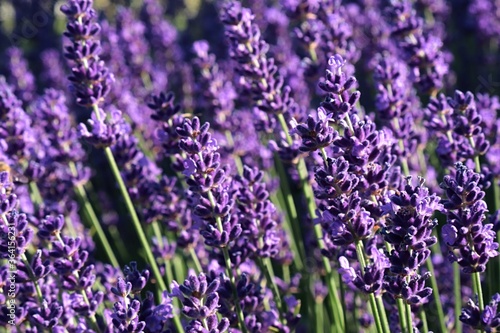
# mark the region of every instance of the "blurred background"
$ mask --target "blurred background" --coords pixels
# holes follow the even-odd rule
[[[493,94],[500,94],[500,83],[499,72],[495,63],[499,61],[498,44],[499,36],[485,40],[477,30],[479,18],[471,15],[468,10],[472,3],[479,4],[489,0],[442,0],[435,3],[445,3],[449,12],[446,22],[438,22],[446,27],[447,33],[444,47],[455,55],[452,65],[455,74],[452,80],[456,80],[455,88]],[[37,78],[40,71],[39,55],[45,50],[54,48],[61,50],[61,35],[64,29],[64,18],[58,8],[66,1],[46,0],[0,0],[0,59],[5,60],[5,50],[12,46],[20,47],[30,64],[31,70]],[[214,53],[219,57],[226,57],[224,44],[222,27],[218,21],[217,4],[223,2],[216,0],[165,0],[160,2],[164,9],[164,17],[178,31],[177,43],[183,51],[183,60],[188,60],[191,56],[192,42],[199,39],[208,40]],[[122,6],[130,8],[139,15],[144,0],[93,0],[101,18],[105,17],[111,24],[115,21],[117,11]],[[279,6],[279,0],[240,1],[255,11],[262,7]],[[433,0],[414,0],[416,8],[429,6]],[[342,3],[351,2],[362,4],[373,0],[359,0],[355,1],[342,1]],[[369,94],[363,94],[364,102],[370,104]],[[500,13],[493,12],[491,16],[495,16],[498,23],[500,19]],[[5,61],[0,61],[0,74],[4,72],[2,65]],[[272,44],[273,40],[267,40]]]

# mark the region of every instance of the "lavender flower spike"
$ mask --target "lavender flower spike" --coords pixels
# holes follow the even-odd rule
[[[480,175],[471,170],[461,163],[456,163],[456,176],[445,176],[444,180],[441,186],[446,192],[448,198],[442,202],[447,211],[447,223],[442,229],[442,235],[443,239],[450,249],[449,257],[450,261],[456,261],[463,269],[464,273],[484,272],[489,259],[499,255],[498,249],[499,245],[495,240],[495,233],[493,230],[493,224],[483,224],[487,210],[487,204],[483,199],[486,193],[479,187]]]

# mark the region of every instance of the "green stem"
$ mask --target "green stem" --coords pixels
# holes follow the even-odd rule
[[[32,268],[24,252],[21,256],[21,258],[26,268],[27,268],[30,279],[33,283],[37,296],[40,306],[43,306],[43,303],[44,299],[42,293],[42,292],[35,276]]]
[[[178,281],[184,281],[187,275],[186,272],[186,263],[185,259],[177,255],[176,254],[172,260],[173,262],[173,266],[174,270],[173,275],[177,282]]]
[[[483,296],[481,283],[480,278],[480,273],[476,272],[475,271],[472,275],[473,285],[474,292],[477,294],[478,298],[479,308],[481,311],[484,310],[484,301]]]
[[[407,303],[405,304],[406,312],[406,321],[408,326],[406,327],[408,328],[407,332],[409,333],[413,333],[413,322],[411,305]]]
[[[190,253],[191,258],[194,264],[195,271],[197,275],[201,273],[203,270],[198,257],[197,256],[193,247],[190,247],[189,251]]]
[[[424,309],[421,306],[420,313],[420,317],[422,322],[423,328],[423,332],[429,332],[429,330],[427,320],[426,314]],[[443,331],[441,332],[445,332],[447,331]]]
[[[400,328],[401,328],[401,332],[406,332],[408,326],[407,323],[407,319],[405,313],[405,308],[403,300],[401,298],[397,298],[396,301],[397,309],[398,309]],[[384,242],[386,249],[390,254],[393,249],[392,244],[388,243],[389,242]]]
[[[160,247],[163,247],[163,242],[162,233],[159,226],[158,221],[154,220],[152,224],[153,231],[156,238]],[[173,276],[171,264],[171,260],[165,260],[165,272],[167,282],[167,286],[168,286],[170,285],[168,283],[173,281]],[[169,292],[171,292],[170,288],[168,287]],[[180,304],[177,304],[177,308],[178,306]]]
[[[319,302],[318,300],[315,304],[315,308],[316,318],[315,316],[316,322],[316,333],[324,333],[324,323],[325,325],[324,316],[324,310],[323,301]]]
[[[285,283],[289,284],[291,279],[290,276],[290,269],[289,265],[282,265],[282,273],[283,279],[285,282]]]
[[[386,313],[385,308],[382,297],[382,295],[378,295],[374,298],[376,298],[377,305],[379,314],[381,318],[381,322],[383,329],[385,333],[389,333],[390,332],[390,328],[388,320]]]
[[[408,328],[407,322],[407,318],[405,312],[406,312],[405,309],[404,301],[400,298],[398,298],[396,302],[398,310],[399,315],[399,319],[401,330],[402,333],[407,332],[407,326]]]
[[[159,269],[157,265],[150,246],[143,230],[138,216],[133,205],[133,204],[121,175],[117,164],[113,154],[110,148],[106,147],[104,150],[106,158],[111,168],[114,177],[118,184],[120,193],[124,199],[126,208],[132,220],[134,228],[137,233],[142,246],[146,254],[146,258],[151,267],[160,289],[165,290],[167,289]]]
[[[100,224],[96,214],[92,206],[89,201],[87,196],[85,190],[82,185],[77,185],[75,188],[75,192],[79,201],[88,217],[89,220],[92,226],[96,231],[98,237],[113,267],[118,268],[120,267],[119,263],[105,234]]]
[[[290,217],[287,213],[285,213],[286,208],[283,208],[287,205],[283,202],[285,201],[281,188],[279,188],[277,192],[271,194],[271,201],[273,202],[280,212],[282,212],[284,216],[284,220],[283,227],[289,236],[291,241],[290,246],[293,254],[293,263],[295,264],[295,268],[300,271],[303,269],[303,265],[300,251],[297,245],[298,241],[296,241],[296,235],[293,229],[291,224]],[[287,265],[284,265],[283,268],[288,267]]]
[[[359,303],[358,301],[359,297],[359,291],[356,291],[354,295],[355,301],[354,300],[354,305],[352,313],[352,326],[352,330],[348,331],[351,332],[359,332],[359,326],[358,328],[359,319],[359,315],[358,311]]]
[[[373,293],[368,294],[373,317],[374,317],[376,328],[377,328],[377,332],[381,333],[385,332],[383,327],[381,318],[379,314],[377,303],[375,297]],[[357,257],[361,267],[361,272],[364,272],[366,265],[364,251],[362,242],[358,239],[355,243]]]
[[[43,199],[38,188],[37,184],[34,182],[30,182],[29,185],[31,196],[32,201],[35,206],[38,207],[43,203]]]
[[[405,176],[409,176],[410,174],[408,163],[407,159],[405,157],[401,157],[401,165]],[[400,128],[400,126],[398,118],[394,118],[393,120],[394,126],[398,131]],[[403,141],[402,139],[398,139],[398,143],[400,148],[402,152],[405,150],[405,146]]]
[[[275,163],[280,180],[280,188],[278,191],[277,195],[282,197],[286,212],[285,217],[285,221],[288,223],[291,230],[293,239],[292,245],[295,252],[294,260],[296,267],[300,272],[304,266],[303,262],[307,259],[306,258],[303,239],[297,212],[294,203],[289,184],[287,180],[285,170],[281,160],[276,155],[275,159]]]
[[[121,194],[125,201],[125,205],[131,217],[135,230],[139,237],[140,242],[146,254],[146,257],[149,264],[158,283],[158,287],[162,290],[167,290],[167,289],[151,249],[141,225],[133,204],[121,175],[115,159],[111,150],[109,147],[105,147],[104,152],[116,181],[117,181]],[[182,332],[184,331],[178,315],[173,317],[177,332]],[[96,114],[98,114],[97,106],[94,107]]]
[[[435,302],[437,314],[438,316],[439,325],[441,332],[447,332],[446,328],[443,310],[439,291],[434,268],[431,258],[426,259],[426,264],[427,268],[431,274],[431,285],[433,292],[433,297]]]
[[[272,292],[276,305],[280,312],[279,314],[280,318],[285,312],[281,298],[280,293],[277,286],[275,282],[275,277],[271,262],[269,258],[263,258],[265,259],[259,257],[257,260],[259,265],[263,271],[267,280],[267,284],[270,288]]]
[[[461,287],[460,268],[458,264],[459,263],[453,263],[454,283],[454,289],[455,305],[454,309],[455,321],[455,332],[457,333],[461,333],[462,331],[462,324],[459,318],[461,314],[462,302],[461,291]]]
[[[238,174],[242,175],[243,173],[243,164],[239,155],[235,154],[233,154],[233,159],[236,165],[238,172]],[[228,144],[228,148],[234,148],[234,140],[230,131],[226,129],[225,134]]]
[[[475,154],[474,157],[475,169],[477,173],[481,173],[481,168],[480,164],[479,155]],[[472,137],[469,137],[469,142],[472,148],[475,149],[475,145],[474,141]]]

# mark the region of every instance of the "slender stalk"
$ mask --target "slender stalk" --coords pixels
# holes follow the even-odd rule
[[[316,317],[315,316],[316,322],[316,328],[315,332],[318,333],[324,333],[324,326],[325,322],[324,317],[324,308],[322,299],[320,303],[320,301],[316,301],[315,305],[315,309]]]
[[[343,308],[338,295],[337,290],[336,279],[328,258],[322,255],[322,260],[326,273],[326,281],[329,293],[329,301],[332,307],[332,318],[337,327],[340,331],[344,331],[345,326],[344,319]],[[307,170],[304,160],[302,158],[299,162],[298,167],[300,182],[306,200],[308,212],[311,218],[312,219],[316,218],[316,205],[313,192],[311,186],[308,181]],[[325,244],[323,238],[323,233],[320,224],[314,224],[314,230],[315,236],[318,241],[319,247],[321,249],[325,249]],[[284,120],[283,116],[279,114],[279,118]]]
[[[32,182],[29,183],[29,187],[33,204],[37,207],[41,205],[43,203],[43,199],[36,183],[32,181]]]
[[[257,260],[259,265],[263,271],[267,280],[267,284],[270,288],[272,292],[274,300],[280,312],[280,318],[285,312],[285,308],[284,310],[279,290],[275,282],[275,277],[271,262],[269,258],[262,258],[258,257]]]
[[[282,276],[285,283],[289,284],[291,279],[290,278],[290,269],[289,265],[282,265]]]
[[[442,332],[446,332],[446,327],[444,318],[444,314],[440,297],[437,281],[436,279],[434,267],[431,258],[429,257],[426,262],[427,269],[428,269],[431,274],[431,285],[433,292],[433,297],[435,302],[438,318],[440,330]]]
[[[185,258],[183,258],[177,255],[176,254],[173,258],[173,266],[172,266],[174,270],[173,274],[174,278],[178,281],[184,281],[187,275],[187,264]]]
[[[454,306],[455,326],[455,332],[457,333],[461,333],[462,331],[462,324],[459,318],[461,314],[462,303],[461,290],[460,268],[458,264],[457,263],[453,263],[454,285],[455,307]]]
[[[75,188],[75,192],[79,201],[88,217],[88,219],[93,227],[96,231],[98,237],[113,267],[118,268],[120,267],[119,263],[109,242],[100,224],[96,214],[91,205],[85,191],[84,187],[81,185],[76,185]],[[72,162],[70,163],[74,166]]]
[[[126,247],[116,225],[111,224],[111,225],[106,226],[106,229],[109,234],[113,244],[116,249],[115,253],[120,257],[122,262],[128,262],[131,256],[128,247]],[[83,187],[85,191],[87,200],[88,200],[90,207],[94,207],[98,206],[96,203],[98,200],[95,195],[95,191],[94,190],[91,182],[87,182]]]
[[[239,174],[241,175],[243,172],[243,164],[240,156],[235,154],[233,154],[233,158],[237,168]],[[228,148],[234,148],[234,140],[230,131],[228,130],[226,130],[224,134],[225,134],[228,144]]]
[[[158,221],[154,220],[152,224],[153,231],[156,238],[160,247],[162,247],[163,246],[163,242],[162,235]],[[170,283],[174,280],[172,270],[171,264],[171,260],[165,260],[164,264],[165,266],[166,280],[167,280],[166,284],[169,286],[169,282]],[[171,291],[169,287],[168,287],[168,291],[170,292]],[[177,304],[178,308],[179,304]]]
[[[73,237],[77,237],[77,233],[71,219],[69,217],[65,217],[65,222],[68,230],[67,230],[70,236]],[[92,232],[91,235],[92,237]]]
[[[121,194],[125,201],[125,205],[131,217],[135,230],[139,237],[142,247],[145,251],[147,260],[150,265],[159,287],[162,290],[168,290],[164,282],[161,274],[152,252],[151,248],[148,242],[145,234],[140,223],[139,218],[136,212],[122,177],[113,154],[109,147],[105,147],[104,152],[116,181],[117,181]],[[174,317],[174,323],[178,332],[182,332],[184,331],[178,315]],[[94,105],[94,110],[98,118],[98,113],[97,105]]]
[[[429,332],[429,330],[427,320],[426,314],[423,308],[424,307],[421,307],[420,312],[420,318],[422,322],[423,328],[423,332]],[[443,332],[445,332],[444,330]]]
[[[386,313],[385,308],[382,297],[381,295],[378,295],[374,298],[376,298],[378,310],[379,314],[381,318],[382,326],[384,330],[385,333],[389,333],[390,332],[388,319]]]
[[[194,268],[197,275],[201,273],[203,271],[198,257],[197,256],[193,247],[190,247],[189,251],[190,253],[191,258],[194,264]]]
[[[338,281],[340,296],[341,303],[344,316],[343,321],[344,319],[344,323],[348,323],[348,319],[347,316],[349,311],[346,311],[345,304],[346,306],[345,293],[345,288],[344,284],[339,281]],[[357,325],[357,323],[356,322],[353,326]],[[346,330],[348,329],[347,327]],[[354,308],[356,308],[355,306]]]
[[[295,261],[296,267],[298,270],[302,270],[304,266],[303,262],[306,260],[306,256],[303,239],[297,212],[286,176],[285,170],[281,160],[277,157],[275,157],[275,163],[280,180],[280,189],[277,194],[281,195],[286,210],[285,219],[290,226],[294,240],[293,245],[297,253]]]
[[[407,320],[405,312],[405,308],[403,300],[400,298],[396,298],[396,303],[398,311],[400,327],[401,328],[401,332],[406,332],[408,326],[407,324]],[[384,242],[386,248],[389,253],[391,253],[392,249],[393,249],[392,244],[388,243],[389,242]]]
[[[413,333],[413,322],[411,305],[407,303],[405,304],[406,312],[406,321],[408,326],[406,327],[408,328],[407,332],[409,333]]]
[[[373,317],[374,317],[375,323],[377,330],[377,332],[381,333],[385,332],[382,323],[381,317],[380,317],[375,296],[372,292],[368,294]],[[366,264],[362,242],[358,240],[355,243],[357,257],[359,262],[360,262],[361,270],[363,272],[366,266]]]
[[[295,264],[295,268],[300,271],[303,269],[302,255],[297,244],[299,241],[293,229],[289,213],[285,213],[287,210],[286,206],[284,197],[283,192],[280,187],[276,193],[271,193],[271,200],[279,210],[279,211],[284,213],[284,220],[283,227],[287,233],[287,234],[291,236],[291,240],[290,244],[292,251],[294,255],[293,262]],[[282,268],[289,267],[285,265]],[[303,246],[303,242],[299,242]]]
[[[484,301],[483,296],[481,283],[480,278],[480,273],[476,272],[475,271],[472,275],[473,285],[473,289],[476,294],[477,294],[478,298],[479,308],[481,311],[484,310]]]
[[[475,169],[477,173],[481,173],[481,169],[479,157],[476,153],[474,156]],[[475,145],[474,141],[472,137],[469,137],[469,142],[472,148],[475,149]]]
[[[401,298],[398,298],[396,302],[398,310],[399,316],[399,320],[400,324],[401,332],[407,332],[407,326],[408,328],[407,321],[406,312],[404,302]]]
[[[118,184],[120,192],[124,199],[126,208],[131,217],[134,227],[139,237],[139,239],[144,250],[145,251],[148,262],[151,266],[154,275],[158,283],[159,288],[165,290],[167,289],[159,269],[157,265],[150,246],[148,242],[145,234],[140,223],[139,218],[136,212],[131,199],[129,195],[125,184],[122,178],[118,167],[116,161],[110,148],[106,147],[104,150],[105,154],[107,160],[110,165],[113,175]]]
[[[352,313],[352,325],[351,325],[353,329],[348,332],[359,332],[359,326],[358,328],[359,320],[359,313],[358,308],[359,304],[358,299],[359,301],[359,291],[356,291],[354,297],[355,298],[354,305]],[[348,322],[346,319],[345,322]]]

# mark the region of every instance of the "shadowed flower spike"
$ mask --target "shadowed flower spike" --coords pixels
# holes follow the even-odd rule
[[[491,332],[495,332],[498,327],[500,327],[500,312],[498,308],[498,304],[500,303],[500,294],[497,293],[492,296],[492,300],[489,304],[485,306],[482,312],[479,307],[475,302],[470,299],[469,300],[464,308],[462,308],[462,312],[459,318],[464,323],[472,327],[472,328],[490,333]]]

